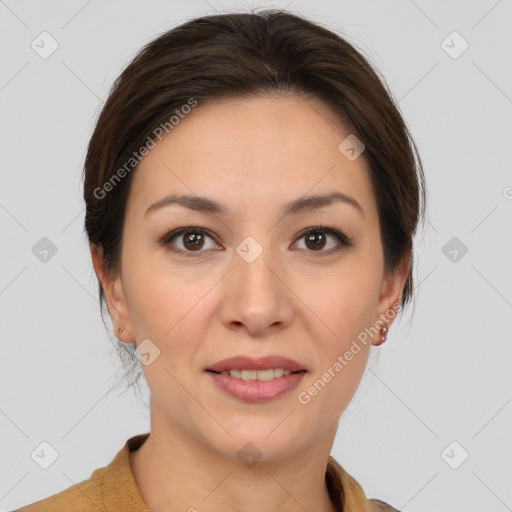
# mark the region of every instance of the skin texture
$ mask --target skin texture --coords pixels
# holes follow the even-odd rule
[[[125,332],[117,335],[124,343],[149,339],[160,349],[160,356],[142,370],[151,393],[151,434],[147,442],[131,456],[131,466],[145,502],[154,511],[199,509],[206,510],[274,511],[333,510],[323,479],[340,417],[356,391],[367,362],[371,343],[379,344],[381,336],[377,333],[329,383],[306,405],[299,403],[297,394],[308,389],[349,348],[359,333],[370,327],[400,300],[409,265],[408,254],[399,273],[384,276],[377,206],[364,155],[350,162],[337,148],[350,132],[324,103],[291,95],[218,101],[199,105],[150,151],[136,169],[125,218],[120,275],[108,276],[102,265],[101,251],[91,245],[94,268],[103,285],[116,334],[121,324]],[[301,362],[308,371],[298,388],[279,398],[265,403],[246,403],[224,394],[204,370],[208,365],[237,354],[256,356],[279,354]],[[213,215],[174,205],[143,215],[148,206],[170,193],[205,196],[226,205],[230,214]],[[340,202],[294,215],[282,215],[282,206],[298,198],[334,191],[345,193],[359,201],[365,215],[352,206]],[[191,257],[173,252],[159,241],[173,229],[197,225],[211,232],[197,249],[179,234],[171,246],[193,253]],[[320,224],[339,230],[355,243],[346,248],[330,233],[311,243],[302,231]],[[264,249],[252,264],[241,258],[235,248],[249,235]],[[249,441],[261,452],[261,460],[250,468],[240,462],[236,453]]]

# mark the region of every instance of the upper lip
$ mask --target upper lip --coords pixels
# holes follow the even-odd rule
[[[304,371],[308,371],[300,363],[285,357],[277,355],[270,355],[262,357],[253,357],[242,355],[238,355],[220,361],[206,368],[206,370],[217,372],[232,370],[256,370],[277,369],[279,368],[293,372]]]

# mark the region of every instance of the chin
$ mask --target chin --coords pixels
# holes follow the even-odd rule
[[[227,457],[243,461],[272,461],[286,458],[300,449],[302,444],[307,441],[304,436],[303,428],[298,427],[296,432],[290,431],[290,426],[284,427],[283,420],[287,414],[283,414],[280,418],[270,417],[264,418],[258,422],[253,419],[239,423],[238,428],[231,425],[225,429],[233,436],[221,434],[221,438],[210,439],[210,443],[221,453]]]

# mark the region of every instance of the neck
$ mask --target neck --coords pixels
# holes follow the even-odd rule
[[[174,423],[170,422],[152,401],[151,414],[151,434],[139,449],[130,453],[130,463],[134,477],[143,499],[152,512],[194,511],[207,508],[211,512],[218,512],[228,510],[250,512],[303,512],[307,510],[326,512],[335,512],[336,508],[330,499],[325,480],[325,476],[328,459],[336,431],[337,424],[318,443],[299,452],[271,460],[260,459],[252,463],[227,456],[194,437]]]

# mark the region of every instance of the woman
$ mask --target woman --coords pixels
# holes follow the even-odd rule
[[[189,21],[161,35],[142,50],[117,79],[91,137],[84,169],[85,224],[102,305],[106,302],[116,334],[126,350],[135,342],[142,372],[150,390],[151,432],[130,438],[108,466],[95,470],[89,479],[20,510],[24,512],[61,511],[218,511],[223,510],[365,512],[397,509],[377,499],[368,499],[361,485],[330,456],[340,417],[358,388],[372,346],[382,344],[398,312],[412,297],[412,238],[424,211],[424,177],[417,150],[387,88],[363,56],[341,37],[312,22],[281,10],[209,16]]]

